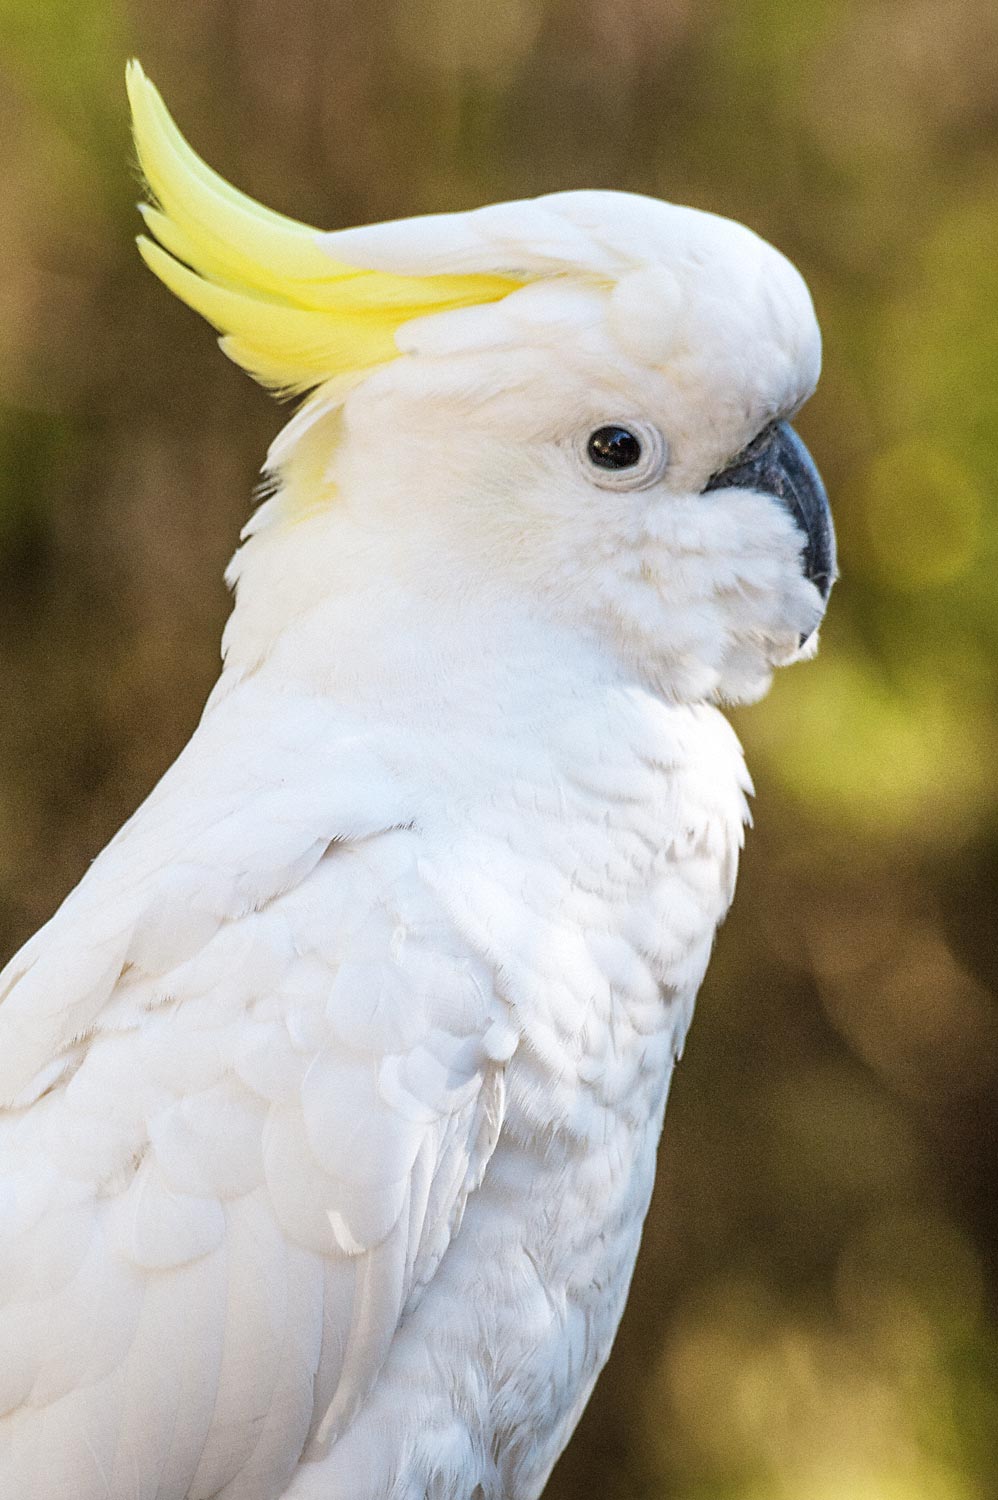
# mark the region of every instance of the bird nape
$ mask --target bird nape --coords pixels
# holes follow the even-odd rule
[[[775,667],[813,653],[835,566],[832,526],[818,474],[786,420],[813,391],[820,341],[807,289],[787,260],[745,228],[705,213],[623,193],[579,192],[325,234],[262,208],[211,172],[180,135],[136,63],[127,77],[148,201],[141,250],[152,271],[219,330],[224,351],[266,385],[305,397],[266,459],[271,496],[254,513],[228,573],[235,592],[219,680],[190,744],[57,912],[0,975],[0,1146],[5,1195],[0,1495],[54,1500],[534,1500],[573,1429],[614,1340],[647,1208],[668,1085],[717,928],[732,896],[750,786],[738,743],[717,705],[760,697]]]

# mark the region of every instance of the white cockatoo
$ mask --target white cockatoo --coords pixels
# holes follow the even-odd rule
[[[738,743],[715,704],[759,698],[774,667],[811,653],[835,567],[828,505],[809,455],[785,421],[813,391],[819,368],[819,335],[805,284],[784,257],[728,220],[628,194],[585,191],[325,234],[265,210],[211,173],[181,137],[137,64],[128,72],[138,151],[151,196],[141,253],[164,282],[222,332],[225,352],[269,386],[310,395],[269,453],[270,498],[255,512],[229,573],[236,590],[220,679],[190,744],[56,913],[0,976],[0,1397],[0,1496],[17,1500],[522,1500],[538,1496],[605,1363],[621,1314],[648,1204],[667,1090],[718,924],[732,897],[749,785]]]

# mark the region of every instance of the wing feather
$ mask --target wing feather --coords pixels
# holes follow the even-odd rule
[[[220,701],[176,765],[51,921],[0,976],[0,1088],[12,1106],[0,1113],[0,1186],[10,1210],[0,1227],[1,1383],[12,1441],[0,1446],[0,1494],[45,1493],[49,1500],[272,1499],[282,1493],[303,1451],[329,1447],[369,1396],[403,1314],[431,1279],[491,1154],[502,1114],[502,1069],[487,1043],[506,1022],[490,973],[459,934],[420,874],[420,840],[404,796],[355,734],[348,739],[326,710],[294,703],[263,717],[235,696]]]

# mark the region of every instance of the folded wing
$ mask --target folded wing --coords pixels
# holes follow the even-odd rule
[[[261,734],[232,736],[247,705],[222,703],[160,786],[52,920],[0,976],[0,1087],[9,1106],[0,1117],[0,1493],[87,1500],[92,1496],[266,1500],[281,1494],[301,1454],[335,1441],[374,1384],[402,1314],[430,1280],[489,1158],[503,1115],[503,1073],[482,1042],[501,1010],[489,972],[462,940],[419,872],[419,831],[406,826],[404,799],[357,738],[346,754],[344,736],[310,703],[282,709],[279,744]]]

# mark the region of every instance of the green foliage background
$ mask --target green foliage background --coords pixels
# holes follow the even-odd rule
[[[784,249],[809,278],[826,335],[826,376],[798,424],[823,469],[839,522],[842,570],[817,663],[782,674],[766,704],[737,715],[759,791],[736,909],[722,935],[669,1109],[658,1191],[618,1349],[548,1495],[653,1500],[988,1500],[998,1493],[995,1084],[998,1077],[993,896],[998,868],[998,778],[995,774],[998,425],[998,9],[988,0],[368,0],[0,0],[0,672],[0,957],[40,924],[183,744],[213,679],[227,601],[220,579],[279,411],[215,351],[209,332],[139,267],[123,61],[137,53],[195,145],[229,178],[276,208],[327,227],[575,186],[619,186],[741,217]]]

